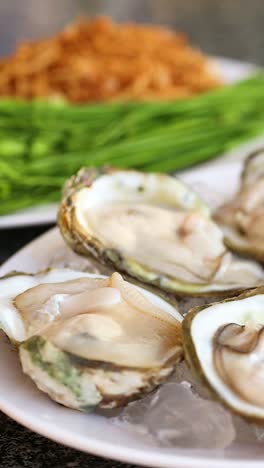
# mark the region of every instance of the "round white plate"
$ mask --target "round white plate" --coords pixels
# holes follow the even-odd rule
[[[77,449],[98,455],[122,461],[154,467],[203,468],[252,468],[263,467],[264,459],[264,446],[259,445],[235,445],[225,451],[184,449],[178,448],[171,449],[151,447],[125,430],[115,426],[104,416],[96,414],[85,414],[65,408],[53,402],[36,388],[29,378],[22,374],[16,351],[10,345],[7,339],[1,337],[0,344],[0,409],[17,421],[27,427],[51,439]],[[54,228],[31,243],[8,260],[0,269],[0,276],[12,270],[35,272],[51,265],[60,265],[64,256],[69,260],[68,249],[65,245],[57,228]],[[214,207],[225,198],[231,196],[237,187],[242,164],[238,162],[229,162],[216,166],[206,167],[183,174],[183,178],[205,196]],[[71,266],[78,261],[82,262],[77,255],[73,254]]]
[[[49,204],[20,211],[13,214],[12,215],[0,216],[0,229],[24,226],[56,223],[57,208],[57,204]],[[253,65],[230,59],[217,58],[213,60],[213,64],[219,71],[227,83],[232,83],[247,77],[256,69]]]

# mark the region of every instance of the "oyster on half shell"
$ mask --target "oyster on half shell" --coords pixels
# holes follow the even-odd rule
[[[83,255],[96,257],[100,262],[110,264],[114,269],[126,273],[142,282],[148,283],[173,293],[197,295],[221,293],[227,295],[232,292],[261,284],[264,277],[262,269],[254,263],[235,260],[224,244],[222,232],[212,220],[207,206],[191,189],[178,179],[164,174],[146,174],[138,171],[110,169],[88,169],[84,168],[66,184],[64,197],[60,207],[58,222],[63,236],[72,249]]]
[[[118,272],[109,277],[98,276],[66,269],[55,269],[34,275],[16,274],[0,279],[0,327],[18,347],[23,371],[31,377],[38,387],[53,399],[66,406],[85,411],[97,407],[111,408],[122,405],[159,385],[173,370],[182,357],[181,326],[181,316],[175,308],[164,300],[150,292],[126,282]]]
[[[223,230],[226,244],[234,251],[253,258],[264,263],[264,150],[262,149],[249,156],[245,163],[244,169],[241,179],[241,184],[239,192],[233,200],[219,208],[215,215],[215,219]]]
[[[186,359],[195,375],[226,405],[235,412],[248,419],[257,421],[264,420],[264,287],[259,287],[254,290],[248,291],[236,298],[194,309],[185,317],[183,324],[183,341]]]

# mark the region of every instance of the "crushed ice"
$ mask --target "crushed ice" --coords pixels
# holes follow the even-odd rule
[[[179,383],[173,382],[168,382],[159,388],[157,392],[138,401],[130,403],[117,418],[113,418],[114,422],[135,431],[146,437],[146,440],[154,442],[158,445],[168,447],[217,448],[224,448],[231,444],[235,437],[235,431],[230,414],[221,405],[210,400],[203,399],[193,393],[191,389],[191,385],[186,382]]]
[[[173,375],[155,392],[137,401],[129,403],[118,416],[112,417],[111,421],[124,429],[144,439],[146,443],[163,447],[175,447],[201,449],[225,449],[233,443],[239,444],[264,442],[264,429],[254,424],[249,424],[238,416],[234,416],[217,401],[212,400],[208,391],[194,379],[185,362],[181,362],[177,367]]]

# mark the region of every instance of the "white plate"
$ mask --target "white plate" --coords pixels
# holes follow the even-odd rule
[[[57,211],[57,204],[50,204],[44,206],[36,207],[17,212],[11,215],[0,216],[0,229],[24,226],[55,223]],[[253,65],[229,59],[218,58],[213,60],[214,65],[216,66],[226,82],[231,83],[242,79],[248,76],[256,69]]]
[[[263,467],[264,455],[264,448],[260,445],[237,445],[225,451],[153,448],[124,430],[115,426],[104,416],[93,414],[85,414],[65,408],[53,402],[44,394],[39,391],[21,371],[16,352],[5,338],[0,340],[0,409],[14,419],[30,429],[56,441],[74,448],[101,456],[131,463],[135,463],[154,467],[203,468],[248,468],[249,464],[251,468]],[[67,250],[57,228],[55,228],[43,235],[10,258],[0,269],[0,276],[12,270],[35,272],[57,262],[58,263]],[[208,198],[208,192],[215,191],[218,197],[209,197],[212,205],[216,205],[227,196],[231,195],[237,186],[242,165],[240,162],[227,163],[192,171],[184,174],[184,179],[195,187]]]

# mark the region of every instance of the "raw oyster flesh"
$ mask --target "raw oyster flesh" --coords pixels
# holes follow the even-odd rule
[[[125,281],[119,273],[114,273],[110,278],[66,269],[55,269],[34,275],[16,274],[1,279],[0,298],[0,326],[9,337],[18,347],[23,370],[33,379],[37,386],[55,400],[67,406],[82,410],[90,410],[98,406],[111,408],[121,406],[130,400],[140,396],[156,387],[172,372],[176,364],[182,359],[181,316],[173,306],[156,295]]]
[[[216,291],[224,295],[262,284],[264,277],[264,272],[256,263],[240,260],[236,260],[224,245],[222,232],[212,220],[207,206],[189,187],[179,180],[164,174],[145,174],[141,172],[109,169],[83,169],[66,184],[64,197],[61,204],[58,221],[63,236],[72,249],[83,255],[96,257],[101,263],[109,264],[115,269],[141,281],[179,295],[214,295]]]
[[[215,217],[216,221],[218,222],[224,233],[227,246],[239,254],[248,256],[264,263],[264,150],[261,150],[251,155],[246,161],[243,173],[242,173],[240,190],[235,199],[224,205],[216,212]]]
[[[264,420],[264,286],[254,290],[248,291],[236,298],[194,309],[187,314],[183,324],[183,339],[186,358],[195,375],[199,377],[230,409],[248,419],[257,421]]]

